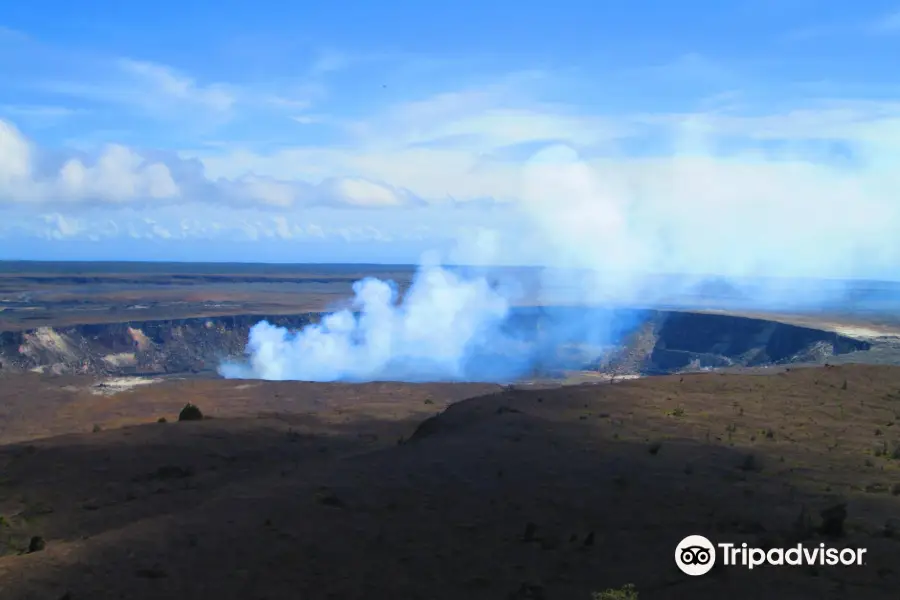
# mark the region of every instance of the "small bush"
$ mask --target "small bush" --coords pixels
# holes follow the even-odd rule
[[[847,517],[847,507],[846,503],[839,503],[823,510],[820,513],[822,520],[821,524],[819,528],[819,533],[828,537],[840,537],[844,535],[844,524]]]
[[[35,536],[30,539],[28,550],[29,553],[39,552],[45,549],[46,543],[43,537],[39,536]]]
[[[896,538],[900,537],[900,521],[893,518],[889,518],[885,523],[882,534],[886,537],[891,538]]]
[[[638,600],[638,593],[633,584],[627,584],[619,588],[611,588],[601,592],[594,592],[592,595],[592,600]]]
[[[739,465],[739,467],[742,471],[757,472],[762,471],[762,465],[760,460],[757,455],[751,453],[745,455]]]
[[[200,409],[196,406],[188,402],[181,411],[178,418],[179,421],[196,421],[201,420],[204,418]]]

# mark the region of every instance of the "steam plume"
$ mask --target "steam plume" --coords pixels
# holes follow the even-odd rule
[[[519,233],[519,246],[491,235],[466,249],[474,264],[497,264],[516,251],[528,251],[546,267],[536,282],[506,279],[486,267],[471,274],[445,268],[430,260],[420,268],[408,293],[398,304],[398,290],[390,283],[367,278],[354,285],[354,310],[335,311],[318,324],[293,333],[262,321],[251,330],[247,363],[227,363],[219,371],[226,377],[327,381],[400,380],[511,380],[538,366],[560,364],[560,351],[572,343],[598,356],[636,323],[640,315],[610,311],[553,311],[543,314],[541,329],[511,307],[524,298],[544,305],[613,306],[647,306],[698,301],[688,296],[711,276],[735,294],[732,307],[748,309],[818,308],[844,301],[845,284],[800,281],[804,277],[849,277],[882,274],[900,262],[897,228],[900,224],[900,207],[893,192],[900,179],[876,159],[851,167],[837,167],[789,156],[722,158],[696,153],[657,160],[585,163],[573,150],[560,146],[538,153],[523,171],[520,209],[531,217],[532,230]],[[658,273],[678,273],[679,277],[659,278]]]
[[[467,378],[476,360],[493,344],[502,345],[498,326],[507,318],[509,307],[507,300],[490,287],[484,278],[464,279],[436,265],[427,265],[422,267],[402,303],[397,305],[398,290],[393,283],[370,278],[355,283],[353,308],[359,313],[347,309],[327,315],[321,322],[294,333],[261,321],[251,330],[248,351],[250,355],[250,366],[227,364],[221,368],[225,377],[250,376],[276,380],[293,379],[318,381],[384,379],[419,380],[451,380]]]

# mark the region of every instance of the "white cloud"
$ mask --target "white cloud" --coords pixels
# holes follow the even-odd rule
[[[679,153],[699,154],[721,162],[735,151],[722,151],[721,144],[739,142],[741,153],[757,148],[764,160],[751,152],[750,159],[758,176],[777,181],[785,176],[780,164],[785,158],[813,164],[828,163],[829,143],[840,142],[856,159],[883,156],[900,131],[900,102],[834,99],[796,104],[780,112],[740,113],[718,102],[707,112],[599,114],[577,106],[541,102],[535,89],[553,83],[547,74],[528,72],[515,74],[483,87],[439,94],[390,106],[345,126],[350,137],[344,144],[283,147],[267,154],[229,145],[171,155],[141,152],[123,146],[109,145],[98,157],[74,156],[55,172],[39,169],[36,148],[10,124],[0,122],[0,143],[5,148],[0,174],[4,202],[104,202],[114,205],[137,202],[203,201],[284,209],[296,206],[328,205],[363,209],[479,201],[514,202],[520,197],[526,157],[546,143],[563,143],[604,156],[603,164],[616,160],[610,174],[644,168],[640,181],[657,177],[649,162],[632,160],[619,146],[620,142],[650,141],[649,153],[662,153],[670,164],[680,164]],[[198,88],[192,81],[142,63],[130,66],[178,99],[195,94],[224,109],[215,92]],[[731,163],[726,161],[719,172],[736,176]],[[829,164],[821,164],[823,178],[831,172]],[[764,150],[760,142],[778,142]],[[870,172],[859,172],[856,177],[870,177]]]
[[[128,148],[116,145],[111,145],[105,149],[92,166],[86,166],[81,160],[74,158],[67,161],[59,171],[58,186],[48,191],[54,197],[61,195],[66,198],[77,199],[91,199],[113,202],[123,202],[138,199],[161,200],[178,198],[182,194],[168,167],[158,162],[150,163]]]
[[[288,119],[293,114],[311,109],[315,104],[328,97],[329,91],[320,76],[358,62],[361,58],[334,51],[325,52],[298,65],[292,63],[289,72],[263,78],[236,65],[229,71],[233,74],[228,81],[206,76],[203,72],[187,73],[179,65],[160,62],[152,56],[113,56],[82,47],[63,45],[51,39],[43,40],[6,29],[0,31],[1,52],[0,78],[16,103],[0,109],[0,115],[19,120],[26,119],[35,122],[59,119],[76,108],[79,115],[92,114],[99,120],[114,119],[118,128],[134,130],[147,125],[147,119],[179,124],[177,129],[155,131],[155,137],[190,139],[199,132],[210,133],[234,122],[236,117],[272,117]],[[281,53],[273,50],[279,42],[267,36],[253,42],[255,48],[243,48],[238,52],[245,59],[257,52],[256,63],[283,59],[285,52],[305,54],[304,43],[292,38]],[[52,102],[52,107],[30,106]],[[219,60],[229,60],[219,53]],[[228,51],[219,45],[218,52]]]
[[[119,67],[134,84],[128,94],[129,99],[139,104],[145,105],[149,108],[154,108],[159,101],[192,104],[206,110],[221,112],[230,110],[235,102],[235,96],[224,85],[216,83],[204,85],[199,84],[192,78],[169,67],[151,62],[126,59],[118,60]]]
[[[661,166],[684,164],[679,155],[701,155],[722,166],[722,172],[736,177],[731,158],[737,157],[752,166],[757,177],[779,181],[784,178],[783,160],[809,164],[825,181],[833,172],[835,143],[854,160],[872,161],[889,154],[900,131],[900,102],[830,99],[791,104],[785,110],[766,113],[730,110],[719,102],[706,112],[621,114],[616,117],[585,113],[571,107],[537,103],[497,85],[483,90],[437,95],[428,100],[404,103],[352,125],[355,143],[337,147],[292,147],[265,153],[216,151],[196,154],[212,177],[234,177],[246,171],[277,180],[347,178],[340,195],[350,200],[350,178],[358,177],[368,182],[382,182],[430,203],[492,200],[513,203],[520,196],[526,155],[508,152],[510,148],[532,146],[530,153],[537,151],[541,143],[557,142],[591,150],[605,158],[597,164],[614,164],[630,172],[639,165],[650,179]],[[650,144],[644,154],[666,157],[657,165],[634,159],[618,144],[635,140]],[[861,182],[873,177],[866,163],[855,175]],[[371,195],[387,206],[393,202],[392,194]],[[610,167],[611,176],[619,167]]]
[[[206,240],[218,242],[239,240],[297,244],[305,243],[410,241],[422,238],[422,224],[415,228],[403,226],[402,219],[373,224],[370,215],[336,210],[325,207],[287,211],[277,214],[250,208],[235,208],[225,211],[209,205],[192,204],[180,206],[163,206],[151,211],[133,207],[120,208],[111,219],[109,211],[99,207],[80,209],[72,206],[51,212],[36,211],[26,207],[12,208],[5,219],[0,220],[0,238],[25,236],[45,240],[90,241],[137,240],[165,242]]]
[[[180,213],[154,223],[122,218],[120,231],[140,239],[201,238],[291,241],[337,238],[354,242],[429,240],[435,230],[449,237],[492,215],[491,208],[504,201],[510,212],[495,215],[498,237],[475,235],[480,254],[487,247],[502,263],[523,249],[533,254],[591,267],[610,257],[674,269],[690,264],[725,270],[764,263],[777,272],[781,255],[798,250],[789,238],[816,246],[827,231],[838,241],[815,251],[835,264],[845,264],[862,251],[885,258],[896,257],[896,247],[883,242],[900,222],[894,191],[900,187],[895,167],[900,148],[900,102],[833,98],[795,102],[784,96],[781,110],[750,110],[734,86],[693,112],[642,112],[608,115],[589,107],[545,102],[535,89],[552,83],[541,74],[528,72],[487,85],[395,104],[341,125],[347,136],[341,143],[282,146],[268,153],[228,144],[174,155],[111,145],[98,155],[74,154],[52,169],[40,150],[8,123],[0,123],[0,201],[10,207],[37,202],[70,217],[63,207],[115,206],[123,210],[149,203],[156,208],[206,205],[216,222]],[[194,90],[187,81],[160,79],[170,98],[183,99]],[[549,236],[515,229],[522,223],[507,220],[516,212],[553,232]],[[552,142],[581,152],[576,162],[565,152],[535,154]],[[715,78],[701,61],[689,57],[681,67]],[[770,242],[737,243],[749,232]],[[310,216],[317,207],[354,209]],[[563,251],[543,251],[560,240],[565,240]],[[94,222],[85,220],[84,229],[95,232]],[[808,268],[819,266],[808,252]]]
[[[328,97],[328,88],[322,83],[315,81],[301,81],[275,87],[277,91],[255,91],[242,89],[238,99],[243,104],[254,105],[267,110],[273,109],[286,112],[307,111],[323,100]]]
[[[552,89],[555,80],[546,73],[530,71],[514,74],[488,85],[455,92],[440,93],[420,100],[399,103],[364,121],[347,124],[348,130],[356,135],[356,142],[371,150],[397,149],[418,146],[449,148],[463,146],[473,152],[489,152],[501,147],[541,140],[566,140],[577,145],[591,145],[623,138],[634,132],[633,126],[619,119],[619,115],[603,115],[575,111],[573,106],[535,101],[535,87],[543,84]]]
[[[273,218],[276,234],[282,239],[289,239],[294,238],[295,232],[289,225],[286,217],[282,216],[278,216]]]
[[[33,144],[11,123],[0,120],[0,207],[25,203],[45,205],[100,204],[115,206],[150,203],[156,205],[173,202],[192,201],[287,208],[296,205],[325,205],[366,208],[395,207],[415,202],[413,195],[401,189],[355,177],[333,176],[314,183],[293,172],[281,179],[253,174],[251,169],[236,177],[208,177],[200,166],[187,159],[155,153],[156,159],[121,145],[109,145],[89,160],[83,155],[69,157],[57,168],[39,167],[42,163]]]
[[[13,192],[20,186],[25,185],[31,176],[32,166],[32,148],[29,143],[12,124],[0,120],[0,185],[8,189],[8,193]]]
[[[326,118],[319,115],[298,115],[290,117],[290,119],[302,125],[307,125],[321,123],[327,120]]]
[[[48,239],[64,239],[74,237],[86,231],[85,227],[79,219],[65,217],[58,213],[53,213],[40,216],[41,218],[48,226],[37,232],[39,236]]]
[[[215,82],[203,84],[171,67],[151,62],[126,59],[118,59],[108,63],[101,62],[91,71],[74,80],[66,76],[32,82],[27,82],[27,86],[42,92],[126,110],[129,114],[185,123],[194,127],[200,124],[227,122],[233,116],[233,110],[239,99],[239,90],[225,84]]]
[[[293,111],[309,109],[313,101],[323,97],[322,85],[310,81],[278,81],[269,86],[250,86],[193,76],[174,66],[139,58],[98,55],[82,48],[60,47],[27,36],[0,35],[4,57],[15,56],[15,60],[0,61],[0,75],[15,94],[16,103],[0,108],[0,115],[37,122],[69,116],[89,114],[111,116],[105,111],[118,110],[115,119],[131,126],[145,118],[180,123],[183,129],[194,132],[228,124],[240,109],[252,111]],[[40,103],[22,102],[20,98],[40,98]],[[49,96],[52,106],[43,106]]]
[[[386,235],[378,229],[370,225],[362,226],[346,227],[337,229],[336,234],[342,238],[347,242],[353,243],[368,242],[388,242],[393,241],[391,237]]]
[[[900,102],[889,100],[885,101],[841,100],[819,100],[811,106],[792,108],[785,111],[766,114],[740,115],[717,111],[697,114],[645,115],[638,117],[643,122],[656,125],[668,125],[683,132],[692,130],[708,139],[722,138],[728,136],[749,140],[784,140],[793,144],[806,141],[838,140],[853,143],[868,143],[891,142],[896,139],[897,128],[900,123]]]
[[[359,207],[394,207],[407,204],[407,200],[394,190],[386,186],[362,179],[354,178],[345,178],[328,181],[326,187],[337,197],[341,197],[347,205]]]
[[[509,202],[519,160],[510,160],[502,156],[510,147],[537,142],[564,141],[581,146],[603,145],[626,138],[641,129],[642,124],[606,116],[580,114],[569,107],[531,101],[529,90],[545,77],[536,71],[513,75],[483,88],[438,94],[418,101],[402,102],[368,118],[343,124],[352,141],[341,146],[286,147],[264,155],[237,149],[230,151],[181,153],[200,158],[211,177],[237,178],[248,172],[275,180],[321,181],[346,178],[338,195],[355,199],[362,193],[356,179],[364,180],[369,197],[359,205],[392,205],[397,203],[397,190],[402,189],[428,202],[492,198]],[[376,190],[373,182],[385,182],[395,190]]]
[[[298,191],[292,183],[253,176],[247,176],[230,185],[228,189],[234,200],[239,201],[243,199],[274,207],[290,207],[297,199]]]
[[[305,230],[305,234],[311,237],[320,238],[325,238],[326,234],[322,227],[316,224],[311,224],[306,226]]]
[[[0,205],[21,202],[35,202],[49,204],[76,202],[85,200],[116,203],[137,200],[158,200],[179,198],[180,191],[167,166],[161,163],[148,161],[124,146],[109,146],[97,157],[93,164],[86,164],[79,158],[70,158],[54,173],[38,173],[37,162],[33,146],[12,124],[0,120]]]
[[[143,218],[142,220],[147,229],[147,237],[151,237],[166,240],[171,239],[174,237],[172,233],[169,229],[158,224],[156,220],[151,218]]]

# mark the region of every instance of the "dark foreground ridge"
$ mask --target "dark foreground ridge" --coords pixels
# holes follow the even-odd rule
[[[251,326],[264,319],[274,325],[296,330],[317,320],[321,313],[306,313],[292,316],[243,315],[50,327],[0,332],[0,359],[3,371],[12,372],[38,369],[52,374],[78,373],[96,375],[137,375],[213,373],[223,359],[242,356]],[[870,349],[872,343],[828,331],[758,318],[697,312],[640,310],[618,310],[611,320],[608,314],[597,316],[613,322],[622,334],[622,347],[601,363],[568,365],[572,370],[596,370],[621,374],[660,374],[708,368],[803,363],[821,363],[837,355],[860,354]],[[580,318],[590,323],[591,315],[583,309],[541,309],[522,310],[516,317],[519,326],[534,328],[541,319],[582,311]]]
[[[367,600],[751,600],[896,599],[900,583],[900,507],[899,366],[844,365],[786,370],[767,376],[708,373],[646,378],[609,385],[479,391],[461,384],[323,384],[213,380],[170,380],[116,397],[78,396],[83,424],[104,410],[141,416],[140,426],[117,428],[106,425],[71,434],[0,446],[0,598],[22,600],[68,599]],[[748,568],[718,564],[709,574],[690,578],[675,567],[675,548],[683,537],[700,534],[714,542],[762,548],[866,548],[865,563],[852,566],[810,565]],[[203,410],[201,419],[177,422],[178,410],[189,400]],[[60,378],[25,374],[34,393]],[[43,412],[45,421],[58,419],[66,403]],[[20,393],[5,400],[29,405],[35,400]]]

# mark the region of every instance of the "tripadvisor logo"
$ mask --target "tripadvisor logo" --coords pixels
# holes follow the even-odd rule
[[[690,535],[682,540],[675,549],[675,560],[677,565],[686,575],[696,576],[703,575],[709,572],[715,564],[716,550],[714,546],[706,537],[698,535]]]
[[[804,546],[800,544],[785,548],[764,549],[750,546],[746,543],[739,544],[722,542],[714,545],[706,536],[690,535],[680,541],[675,550],[675,561],[680,570],[691,577],[707,574],[717,562],[724,566],[741,566],[751,569],[762,565],[781,566],[859,566],[864,565],[865,548],[841,548],[829,547],[822,543],[815,546]]]

